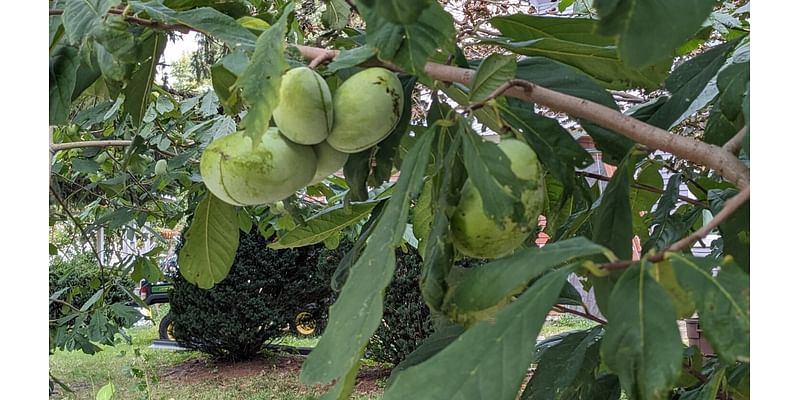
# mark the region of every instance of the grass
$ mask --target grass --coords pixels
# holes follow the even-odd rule
[[[301,400],[318,399],[324,392],[325,388],[300,385],[298,378],[299,359],[294,360],[292,366],[286,367],[277,362],[266,369],[263,362],[255,368],[227,365],[214,365],[205,354],[189,351],[175,351],[149,348],[152,341],[158,337],[157,325],[131,328],[132,344],[121,341],[115,346],[104,346],[102,351],[94,355],[88,355],[81,352],[56,352],[49,359],[51,373],[74,390],[73,394],[60,389],[49,399],[94,399],[98,390],[110,381],[115,385],[115,399],[178,400],[182,399],[211,400],[239,399],[260,400],[274,399]],[[572,330],[589,328],[596,323],[564,313],[555,320],[546,321],[539,336],[549,336]],[[274,343],[284,345],[313,347],[319,338],[302,338],[287,336]],[[360,400],[380,399],[384,380],[374,381],[374,388],[353,398]],[[167,309],[162,305],[155,317],[166,315]],[[292,360],[274,356],[268,360]],[[175,371],[183,373],[182,377],[176,378]],[[366,366],[377,365],[372,362],[365,362]],[[198,368],[185,368],[194,365]]]

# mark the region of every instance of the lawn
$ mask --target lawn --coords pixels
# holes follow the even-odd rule
[[[129,331],[133,342],[129,344],[121,340],[116,346],[105,346],[101,352],[94,355],[87,355],[80,352],[57,352],[50,356],[50,372],[75,392],[71,393],[58,387],[51,399],[94,399],[98,390],[111,381],[115,388],[114,399],[179,400],[185,399],[208,400],[246,399],[251,400],[281,399],[292,400],[318,399],[327,388],[322,386],[308,386],[300,384],[298,377],[303,358],[299,356],[273,353],[264,350],[255,360],[236,363],[215,363],[202,353],[190,351],[177,351],[148,348],[158,335],[156,326],[133,327]],[[380,399],[388,371],[385,367],[367,362],[360,372],[354,398],[361,400]],[[584,329],[595,324],[572,315],[562,315],[558,320],[547,321],[541,332],[541,336],[548,336],[575,329]],[[278,342],[285,345],[312,347],[317,340],[287,337]]]

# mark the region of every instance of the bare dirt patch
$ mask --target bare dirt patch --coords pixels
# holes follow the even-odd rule
[[[237,379],[258,376],[262,376],[266,379],[278,379],[295,387],[302,392],[313,392],[322,393],[329,387],[325,385],[304,385],[299,382],[299,376],[304,358],[302,356],[283,354],[266,354],[250,360],[237,362],[221,361],[213,361],[203,358],[193,358],[166,370],[161,375],[163,379],[184,385],[189,385],[212,382],[223,384]],[[360,394],[371,394],[383,392],[383,381],[390,375],[391,369],[379,366],[362,366],[357,376],[355,391]]]

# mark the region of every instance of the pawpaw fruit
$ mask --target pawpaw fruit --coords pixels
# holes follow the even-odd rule
[[[315,175],[309,184],[315,184],[320,182],[324,179],[342,168],[346,162],[349,155],[332,148],[326,141],[313,146],[313,147],[317,160],[317,166]]]
[[[158,175],[165,175],[167,171],[167,162],[165,159],[161,159],[156,162],[154,169],[155,174]]]
[[[477,258],[495,258],[508,255],[521,246],[525,240],[537,226],[538,217],[544,208],[546,200],[543,171],[535,152],[524,142],[511,138],[501,140],[498,146],[509,159],[512,172],[519,178],[525,181],[526,185],[521,191],[521,196],[518,200],[525,211],[525,220],[517,221],[508,218],[499,224],[486,215],[483,209],[483,203],[479,192],[470,179],[466,181],[462,189],[461,197],[451,219],[451,229],[454,245],[462,254]]]
[[[334,149],[347,153],[356,153],[373,146],[381,141],[389,135],[397,124],[403,109],[404,100],[402,84],[395,74],[387,69],[377,67],[366,69],[355,74],[340,85],[333,95],[334,124],[327,141]]]
[[[332,127],[334,118],[331,93],[325,80],[313,70],[307,67],[298,67],[290,70],[283,75],[279,92],[279,103],[273,112],[273,117],[278,128],[287,138],[298,144],[311,145],[325,141]]]
[[[315,173],[317,161],[312,147],[293,143],[280,134],[277,128],[271,127],[262,134],[259,141],[254,142],[251,137],[239,132],[225,136],[214,141],[204,151],[200,161],[200,171],[206,186],[213,194],[222,200],[234,205],[257,205],[269,203],[284,199],[309,183]]]

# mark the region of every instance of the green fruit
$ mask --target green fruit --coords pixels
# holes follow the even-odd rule
[[[315,175],[309,184],[316,184],[341,169],[347,161],[349,154],[338,151],[330,146],[326,141],[313,146],[314,151],[317,158],[317,166]]]
[[[165,159],[161,159],[156,162],[154,169],[156,175],[165,175],[167,171],[167,162]]]
[[[328,86],[321,76],[308,67],[301,67],[290,70],[283,75],[279,95],[280,99],[279,104],[273,112],[273,117],[278,128],[287,138],[298,144],[313,145],[324,141],[328,136],[332,127],[334,118],[331,95]]]
[[[520,201],[525,211],[525,220],[515,221],[509,218],[499,224],[492,220],[484,213],[482,200],[478,190],[469,179],[465,182],[459,203],[452,217],[451,228],[455,247],[465,255],[478,258],[497,258],[511,253],[519,247],[537,226],[538,217],[544,208],[546,200],[543,172],[537,156],[525,143],[515,139],[504,139],[497,145],[511,161],[511,170],[519,178],[526,181],[527,185],[522,189]]]
[[[75,124],[69,124],[67,127],[67,134],[70,136],[72,136],[76,135],[79,131],[79,126]]]
[[[395,74],[386,69],[377,67],[363,70],[346,80],[336,91],[333,98],[333,107],[335,118],[333,128],[327,140],[330,145],[337,150],[347,153],[356,153],[373,146],[388,136],[399,121],[402,112],[404,100],[402,84]]]
[[[306,185],[314,175],[316,168],[316,157],[312,148],[308,146],[299,145],[288,140],[275,128],[269,128],[262,136],[259,143],[254,143],[250,137],[239,132],[217,139],[208,146],[201,157],[200,164],[200,172],[208,189],[220,199],[234,205],[256,205],[274,202],[285,198]]]

